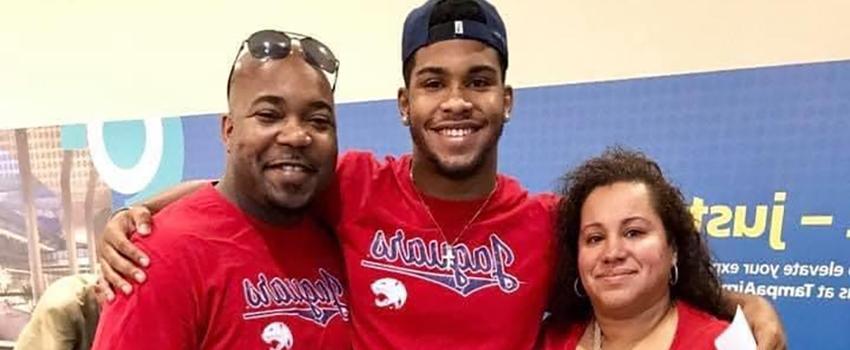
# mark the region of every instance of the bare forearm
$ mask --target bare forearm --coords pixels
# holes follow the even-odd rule
[[[728,291],[724,291],[723,294],[725,312],[731,316],[735,314],[738,304],[742,307],[743,312],[746,317],[755,337],[759,350],[778,350],[787,348],[787,338],[779,316],[772,304],[766,299],[756,295],[740,293]]]
[[[168,205],[176,201],[181,198],[194,192],[213,180],[193,180],[191,181],[183,182],[162,192],[157,194],[141,203],[141,205],[147,208],[152,214],[158,212]]]

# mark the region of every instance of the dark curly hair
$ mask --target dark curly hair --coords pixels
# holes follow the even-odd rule
[[[606,149],[602,155],[590,159],[563,177],[556,232],[557,252],[557,271],[550,309],[552,323],[565,325],[580,322],[588,322],[593,313],[589,298],[576,296],[573,285],[578,277],[578,250],[581,209],[587,198],[594,189],[619,182],[634,182],[646,185],[650,193],[652,205],[662,221],[669,244],[678,252],[678,282],[671,287],[671,299],[685,301],[704,311],[723,318],[731,317],[724,307],[719,279],[712,265],[707,245],[697,228],[680,191],[665,179],[659,165],[642,153],[618,147]]]

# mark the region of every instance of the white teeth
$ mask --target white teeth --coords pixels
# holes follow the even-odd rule
[[[443,136],[456,137],[463,137],[469,135],[473,130],[469,128],[465,129],[442,129],[438,132]]]
[[[283,165],[282,168],[282,170],[289,172],[303,172],[305,171],[304,167],[296,165]]]

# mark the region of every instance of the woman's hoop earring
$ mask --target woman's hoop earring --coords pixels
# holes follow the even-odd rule
[[[676,285],[679,279],[679,273],[677,265],[674,262],[673,267],[670,281],[670,285]]]
[[[579,285],[579,278],[576,278],[574,282],[574,291],[577,296],[581,298],[584,298],[586,295],[580,292]]]

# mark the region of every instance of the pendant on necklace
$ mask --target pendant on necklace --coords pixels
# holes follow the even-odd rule
[[[447,243],[444,245],[443,258],[443,259],[449,263],[449,265],[453,264],[454,262],[454,256],[453,247]]]

